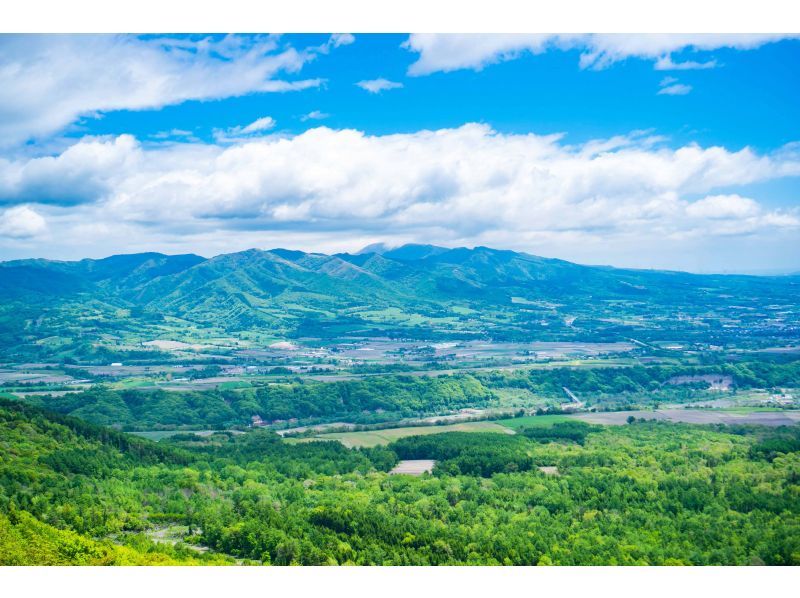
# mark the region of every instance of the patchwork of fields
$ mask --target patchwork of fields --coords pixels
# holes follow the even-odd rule
[[[320,441],[338,441],[348,448],[363,448],[387,445],[401,438],[455,432],[483,432],[513,434],[523,428],[540,428],[577,420],[604,425],[626,425],[630,416],[639,419],[667,421],[697,424],[754,424],[774,427],[781,426],[790,426],[800,423],[800,411],[788,410],[740,409],[723,410],[668,409],[649,411],[639,410],[527,416],[491,421],[466,422],[448,425],[412,426],[363,431],[321,433],[313,437],[285,439],[290,443],[300,443]]]

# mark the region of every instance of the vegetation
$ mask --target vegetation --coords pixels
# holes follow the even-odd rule
[[[44,396],[30,397],[28,401],[52,410],[72,415],[97,424],[122,426],[131,429],[152,429],[181,427],[215,429],[249,424],[255,414],[265,421],[286,420],[294,418],[347,418],[352,421],[369,421],[382,412],[389,412],[396,418],[458,409],[463,407],[484,405],[493,398],[492,393],[471,375],[428,378],[405,376],[387,376],[329,383],[299,381],[285,384],[271,384],[254,388],[193,392],[148,391],[130,390],[116,391],[104,386],[97,386],[83,392],[67,394],[58,397]]]
[[[592,404],[602,402],[605,406],[614,405],[621,407],[639,403],[643,400],[680,402],[696,399],[710,384],[700,381],[688,383],[672,384],[673,380],[682,377],[718,376],[732,378],[732,390],[760,388],[800,387],[800,359],[784,362],[752,359],[746,361],[727,363],[694,365],[684,364],[665,366],[660,365],[606,368],[566,368],[517,370],[512,372],[496,371],[485,373],[476,373],[475,377],[488,388],[508,387],[525,389],[537,395],[565,400],[564,386]]]
[[[680,403],[721,396],[708,393],[708,382],[671,383],[676,379],[711,375],[731,377],[733,392],[757,388],[800,388],[800,360],[783,361],[750,360],[733,363],[691,365],[532,369],[511,371],[486,371],[438,376],[382,375],[335,382],[317,382],[300,378],[284,383],[241,384],[219,389],[186,392],[132,388],[114,391],[107,385],[96,385],[86,391],[69,393],[59,396],[35,395],[25,398],[33,404],[99,424],[131,430],[224,429],[249,425],[254,415],[267,422],[299,420],[304,423],[342,421],[360,424],[386,423],[426,414],[440,414],[467,408],[521,406],[504,398],[506,391],[524,391],[530,398],[527,408],[549,404],[551,413],[567,400],[564,387],[576,393],[587,405],[607,410],[656,405],[663,402]]]
[[[509,251],[408,246],[385,252],[330,256],[283,250],[253,250],[210,258],[149,253],[74,262],[27,260],[0,263],[0,345],[5,363],[0,392],[0,565],[208,565],[212,564],[393,565],[800,565],[800,427],[695,425],[627,419],[628,425],[598,426],[568,418],[560,407],[618,410],[745,395],[787,394],[800,387],[800,359],[787,348],[800,340],[799,277],[708,276],[583,266]],[[477,407],[492,409],[469,417],[516,413],[513,419],[379,430],[417,418]],[[343,442],[281,437],[270,429],[344,421],[366,430],[323,435]],[[379,360],[350,358],[353,342],[379,338],[392,345]],[[529,340],[571,342],[557,362],[531,354]],[[466,339],[490,348],[461,362],[440,348]],[[435,460],[433,471],[416,476],[390,473],[402,459]],[[723,395],[708,387],[722,377],[729,390]],[[124,432],[148,430],[158,443]],[[606,341],[625,356],[603,354]],[[221,380],[237,368],[246,375]],[[569,350],[582,345],[579,362]]]
[[[0,263],[0,342],[9,358],[19,361],[56,360],[103,364],[115,361],[149,363],[171,359],[168,353],[140,343],[162,338],[190,342],[196,337],[221,336],[340,338],[349,335],[436,339],[491,338],[495,340],[568,340],[598,342],[636,339],[652,352],[660,351],[653,343],[680,338],[689,343],[759,347],[797,342],[800,317],[796,303],[800,278],[704,275],[591,267],[519,253],[482,247],[418,253],[399,250],[382,253],[324,255],[276,249],[269,251],[252,250],[211,258],[146,253],[72,262],[25,260]]]
[[[424,426],[409,426],[362,431],[324,433],[304,438],[303,441],[328,440],[336,440],[348,447],[366,447],[386,445],[396,440],[410,436],[418,436],[443,433],[456,431],[461,432],[483,432],[505,434],[509,432],[506,428],[491,421],[478,421],[470,422],[466,422],[440,425],[436,424]]]
[[[583,445],[588,435],[598,427],[580,421],[558,422],[549,427],[538,427],[524,428],[519,432],[528,438],[541,442],[568,441]]]
[[[223,564],[235,562],[274,564],[675,564],[800,564],[800,458],[797,428],[717,427],[639,421],[627,426],[607,427],[554,423],[552,427],[522,427],[519,434],[450,433],[401,439],[385,448],[348,449],[333,441],[290,444],[264,429],[242,434],[178,435],[157,444],[18,402],[3,400],[0,404],[0,559],[3,564]],[[386,474],[400,458],[437,459],[434,474],[417,477]],[[174,545],[156,540],[166,525],[186,531]],[[559,475],[547,475],[538,468],[556,466]]]

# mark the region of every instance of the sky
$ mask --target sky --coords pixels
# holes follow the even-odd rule
[[[0,35],[0,260],[34,257],[73,259],[143,251],[213,255],[246,249],[282,247],[323,252],[355,251],[371,243],[429,243],[447,246],[490,246],[590,264],[712,272],[785,273],[800,270],[800,37],[774,34],[388,35],[359,33],[322,35]]]

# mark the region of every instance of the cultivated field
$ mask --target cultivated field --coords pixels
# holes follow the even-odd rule
[[[800,411],[760,411],[740,409],[735,410],[665,409],[653,411],[628,411],[585,413],[577,414],[571,417],[591,423],[611,425],[621,425],[626,423],[629,416],[654,420],[662,420],[695,424],[755,424],[771,426],[793,425],[800,422]]]
[[[449,425],[419,426],[356,432],[348,432],[321,434],[313,438],[307,439],[296,439],[302,441],[325,440],[337,440],[348,448],[361,447],[370,447],[388,444],[403,437],[436,434],[455,431],[464,432],[490,432],[510,434],[515,433],[511,429],[494,422],[484,421],[477,422],[467,422]]]
[[[506,419],[496,421],[496,423],[511,429],[516,430],[521,428],[546,427],[551,426],[557,423],[562,423],[573,419],[573,415],[537,415]]]

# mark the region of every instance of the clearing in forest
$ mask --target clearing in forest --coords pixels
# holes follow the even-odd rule
[[[417,476],[426,473],[430,473],[435,465],[436,461],[423,459],[424,460],[402,460],[388,473],[393,474],[404,474]]]
[[[508,428],[515,430],[522,428],[545,427],[549,427],[555,424],[574,420],[574,416],[570,415],[554,414],[552,415],[536,415],[497,420],[497,423]]]
[[[489,432],[513,434],[513,430],[490,421],[479,421],[477,422],[466,422],[449,425],[417,426],[355,432],[347,432],[320,434],[311,440],[337,440],[348,448],[361,447],[370,447],[388,444],[403,437],[436,434],[455,431],[462,432]]]

